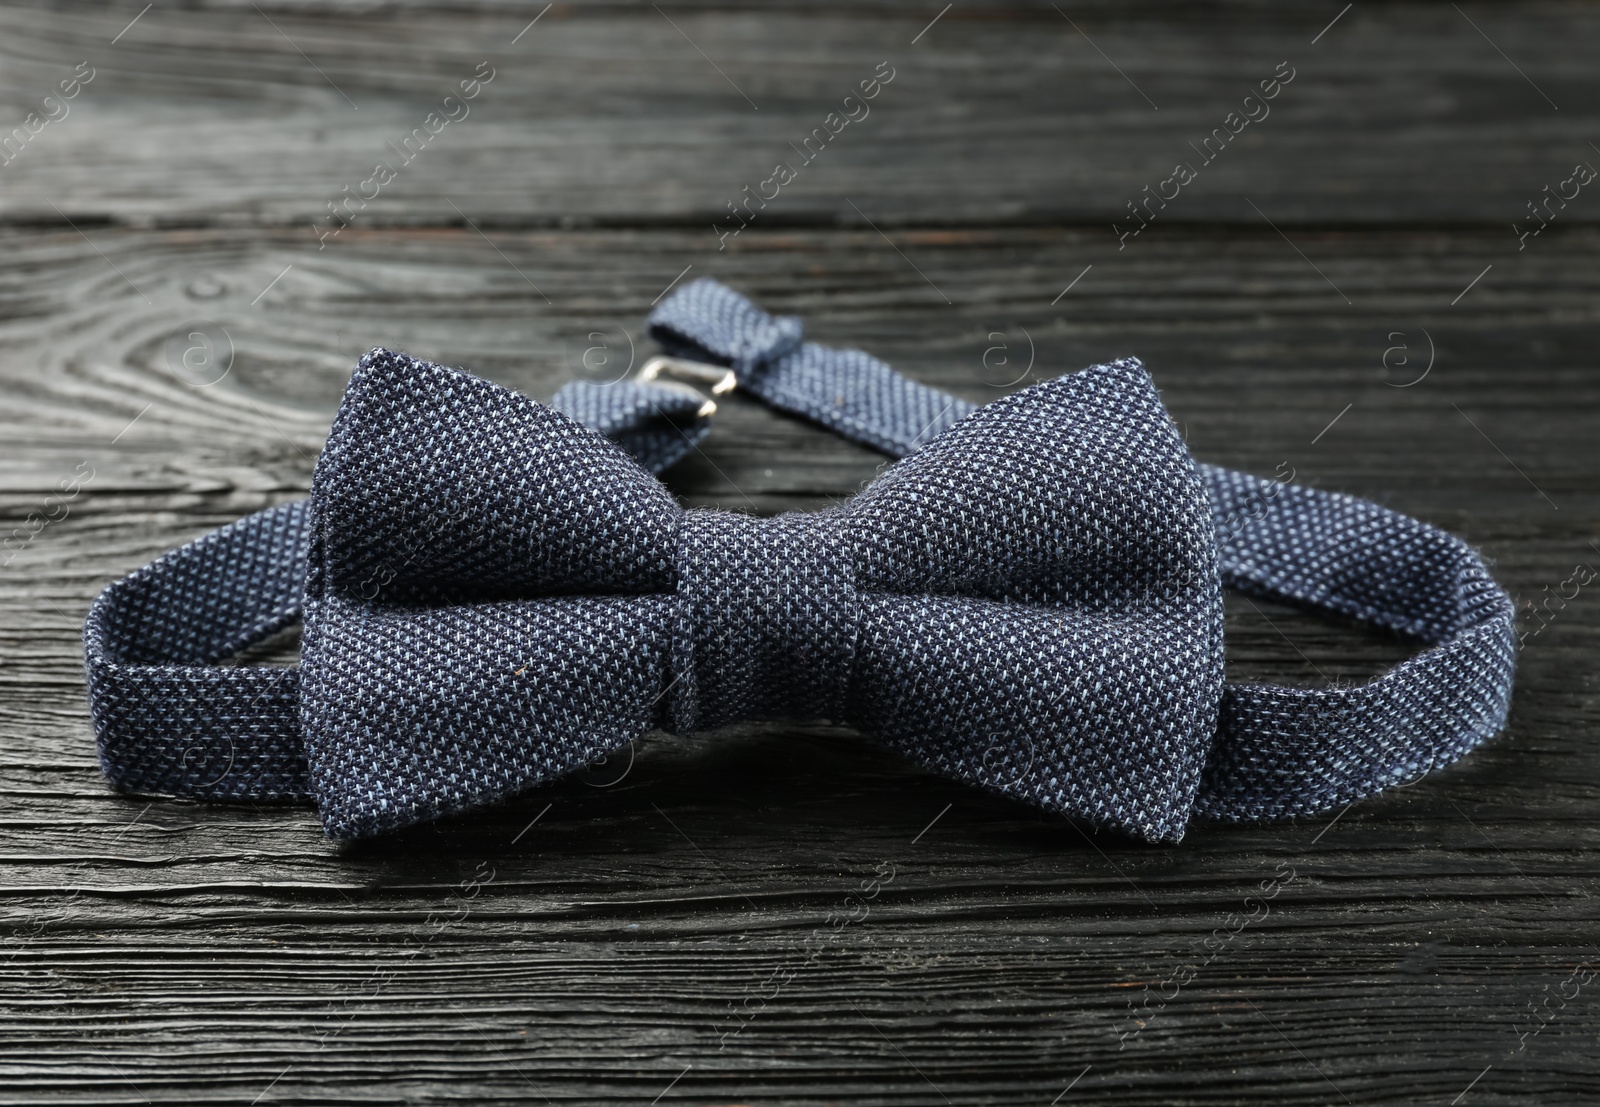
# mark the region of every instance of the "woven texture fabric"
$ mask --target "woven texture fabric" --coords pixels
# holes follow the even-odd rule
[[[563,386],[552,399],[551,406],[585,426],[613,439],[626,433],[630,451],[645,468],[655,473],[670,467],[691,452],[710,432],[711,420],[697,415],[702,401],[684,390],[625,379],[608,383],[576,381]]]
[[[838,433],[896,457],[908,455],[966,416],[975,405],[908,379],[880,360],[859,350],[831,348],[802,340],[802,323],[795,317],[772,317],[741,296],[710,278],[701,278],[681,288],[657,307],[650,317],[650,333],[669,354],[729,366],[735,370],[741,390],[779,409],[809,418]],[[620,438],[621,421],[614,421],[608,435]]]
[[[1130,358],[1062,377],[980,407],[907,380],[869,355],[804,343],[799,321],[772,317],[715,282],[696,281],[660,304],[651,328],[670,353],[734,367],[742,390],[900,458],[859,495],[827,512],[761,518],[683,509],[651,474],[689,451],[708,425],[683,390],[636,384],[568,386],[551,408],[469,375],[378,350],[358,366],[314,477],[311,500],[260,513],[181,548],[103,592],[84,629],[92,711],[107,776],[130,791],[221,799],[315,799],[329,835],[376,834],[511,795],[594,762],[656,726],[687,733],[750,718],[826,718],[847,723],[943,773],[1016,799],[1156,841],[1178,841],[1194,812],[1243,821],[1312,813],[1409,780],[1464,753],[1504,725],[1514,659],[1511,603],[1468,546],[1439,530],[1364,501],[1194,464],[1142,366]],[[1222,684],[1222,585],[1400,629],[1435,644],[1386,674],[1354,688],[1306,689]],[[304,614],[299,669],[230,668],[216,664]]]
[[[852,522],[845,513],[787,514],[770,520],[718,511],[689,511],[680,524],[678,540],[677,628],[674,635],[669,727],[679,733],[693,733],[749,718],[790,717],[847,720],[845,700],[853,670],[859,610]]]
[[[1515,661],[1514,607],[1469,546],[1441,530],[1364,500],[1203,465],[1223,585],[1256,595],[1364,620],[1420,638],[1432,646],[1382,676],[1354,687],[1303,689],[1254,684],[1228,685],[1196,807],[1207,815],[1240,821],[1311,814],[1353,801],[1451,762],[1502,729],[1507,718]],[[798,319],[769,316],[746,298],[712,280],[700,279],[662,303],[651,317],[651,333],[673,351],[736,369],[741,390],[895,457],[904,457],[976,408],[966,400],[911,382],[866,354],[804,342]],[[619,418],[607,432],[631,450],[631,428]]]
[[[1434,645],[1371,681],[1347,688],[1294,688],[1257,684],[1229,685],[1224,696],[1220,730],[1196,807],[1203,814],[1236,820],[1276,819],[1316,813],[1415,779],[1458,758],[1505,727],[1515,664],[1514,606],[1469,546],[1439,529],[1355,497],[1273,482],[1212,466],[1201,466],[1218,529],[1223,584],[1247,593],[1359,619],[1419,638]]]
[[[660,724],[685,733],[752,718],[827,716],[854,725],[961,779],[1153,839],[1181,836],[1214,724],[1221,684],[1220,611],[1208,504],[1196,471],[1142,368],[1121,362],[1059,379],[983,408],[834,511],[763,519],[681,509],[656,479],[616,446],[554,410],[468,375],[378,351],[355,373],[313,481],[313,526],[300,695],[310,776],[329,833],[356,837],[475,806],[580,767]],[[477,529],[436,531],[419,556],[414,536],[465,510]],[[361,586],[380,564],[395,570],[376,598]],[[993,748],[1019,752],[1010,777],[992,770]],[[1135,748],[1124,740],[1131,720],[1145,737]]]
[[[84,631],[87,682],[92,719],[106,775],[120,786],[136,792],[225,800],[298,800],[311,798],[299,718],[299,669],[223,667],[219,663],[294,623],[301,615],[310,533],[309,502],[300,501],[251,515],[173,551],[105,589],[90,608]]]

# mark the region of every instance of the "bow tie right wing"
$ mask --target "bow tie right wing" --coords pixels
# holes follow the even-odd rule
[[[845,507],[856,555],[856,586],[862,598],[851,721],[938,770],[1038,805],[1154,839],[1181,839],[1213,734],[1222,685],[1221,606],[1213,523],[1195,466],[1141,364],[1131,359],[1064,376],[981,407],[888,471]]]

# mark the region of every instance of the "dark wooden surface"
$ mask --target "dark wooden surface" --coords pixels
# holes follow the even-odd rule
[[[195,805],[115,796],[100,777],[85,709],[79,627],[103,584],[216,525],[301,494],[353,358],[381,342],[548,397],[599,341],[624,366],[652,301],[687,265],[804,317],[814,337],[863,346],[972,400],[1120,354],[1144,357],[1200,458],[1373,497],[1466,536],[1523,604],[1543,604],[1582,563],[1600,567],[1599,181],[1518,249],[1526,204],[1600,156],[1600,8],[1576,4],[1060,5],[929,5],[552,7],[513,43],[543,5],[429,2],[375,5],[152,5],[29,6],[0,9],[0,137],[86,59],[96,76],[0,175],[0,517],[20,533],[0,574],[0,1103],[1453,1104],[1600,1103],[1600,795],[1600,581],[1528,624],[1510,729],[1457,766],[1341,813],[1273,827],[1197,824],[1181,847],[1153,848],[1044,817],[919,772],[849,731],[778,724],[641,744],[625,778],[567,781],[496,810],[350,849],[328,843],[309,810]],[[686,502],[768,512],[825,505],[873,476],[880,458],[734,398],[701,455],[668,477]],[[1360,679],[1407,655],[1409,643],[1264,604],[1229,604],[1229,674],[1304,683]],[[711,223],[884,60],[895,78],[759,218],[721,251]],[[477,99],[323,249],[311,224],[483,60],[496,74]],[[1296,74],[1270,106],[1124,249],[1110,225],[1284,61]],[[215,385],[173,372],[167,344],[199,322],[227,333],[232,369]],[[1234,931],[1265,882],[1271,914]]]

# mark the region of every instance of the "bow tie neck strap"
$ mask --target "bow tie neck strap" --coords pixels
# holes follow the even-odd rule
[[[1423,640],[1428,648],[1370,681],[1343,687],[1300,688],[1253,683],[1228,685],[1224,692],[1219,733],[1197,801],[1199,813],[1241,821],[1312,815],[1394,786],[1410,785],[1432,769],[1450,764],[1501,730],[1507,721],[1515,662],[1514,606],[1470,546],[1444,531],[1356,497],[1276,482],[1202,464],[1219,538],[1222,582],[1242,592],[1363,621]]]
[[[87,684],[102,767],[109,779],[134,792],[218,800],[304,800],[312,796],[300,731],[299,668],[222,666],[223,662],[299,620],[311,531],[309,501],[300,500],[248,516],[177,549],[104,589],[91,607],[84,629]]]
[[[650,333],[669,354],[731,367],[741,390],[778,409],[810,419],[837,433],[898,458],[914,452],[971,411],[975,405],[908,379],[884,362],[860,350],[831,348],[802,340],[801,322],[793,317],[772,317],[741,295],[709,278],[701,278],[672,293],[650,316]],[[619,426],[615,436],[633,450],[631,428]]]
[[[681,287],[651,314],[649,325],[653,336],[673,353],[730,366],[744,383],[773,370],[778,363],[798,351],[802,345],[803,327],[798,317],[769,315],[745,297],[709,278],[700,278]]]
[[[659,386],[626,379],[608,383],[577,381],[566,384],[553,396],[550,406],[588,428],[615,440],[626,439],[628,451],[650,472],[660,472],[672,466],[692,452],[711,430],[711,420],[701,413],[703,402],[684,389]]]

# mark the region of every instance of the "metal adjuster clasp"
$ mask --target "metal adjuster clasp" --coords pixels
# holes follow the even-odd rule
[[[687,382],[694,382],[709,385],[713,395],[725,395],[736,387],[737,379],[733,370],[727,367],[668,356],[657,356],[648,360],[635,375],[636,380],[684,392],[703,400],[696,417],[707,418],[714,414],[717,408],[717,404]]]

